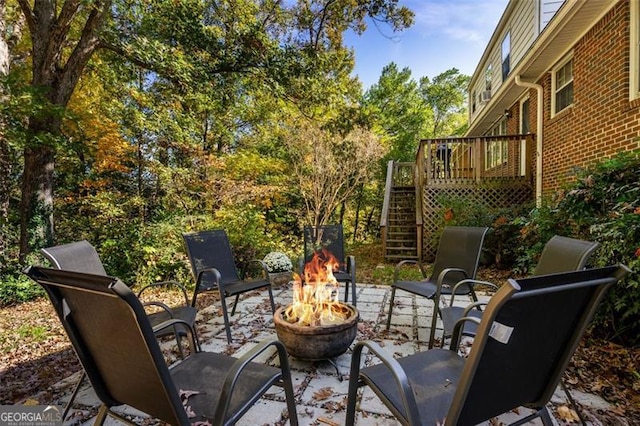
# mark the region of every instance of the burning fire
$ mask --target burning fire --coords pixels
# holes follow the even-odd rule
[[[347,318],[349,311],[345,305],[339,302],[339,285],[333,274],[339,267],[339,261],[328,251],[323,248],[321,252],[316,252],[311,260],[304,266],[304,284],[298,274],[294,274],[293,297],[293,303],[284,310],[283,316],[285,320],[291,323],[307,326],[332,325],[344,322]]]

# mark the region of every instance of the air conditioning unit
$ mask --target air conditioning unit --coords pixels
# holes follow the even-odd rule
[[[489,101],[491,99],[491,95],[492,95],[490,90],[485,90],[480,93],[480,101],[481,103],[485,103]]]

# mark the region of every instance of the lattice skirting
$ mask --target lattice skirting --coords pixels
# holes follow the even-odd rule
[[[507,186],[461,186],[449,186],[425,187],[423,194],[423,257],[427,260],[432,260],[435,254],[434,236],[440,233],[444,223],[442,208],[447,207],[440,204],[440,200],[449,198],[464,199],[471,203],[476,203],[492,208],[507,208],[524,204],[533,200],[533,191],[531,186],[526,184],[519,184]]]

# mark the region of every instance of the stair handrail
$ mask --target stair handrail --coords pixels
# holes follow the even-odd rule
[[[393,159],[388,161],[384,196],[382,210],[381,212],[380,225],[383,231],[383,239],[385,235],[384,229],[386,229],[390,202],[391,192],[393,185],[394,163]]]

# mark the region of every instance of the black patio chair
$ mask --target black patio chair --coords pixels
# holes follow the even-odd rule
[[[594,242],[585,241],[561,236],[554,236],[545,244],[533,276],[553,274],[557,273],[575,271],[585,268],[590,257],[599,244]],[[475,302],[464,307],[460,306],[453,306],[455,295],[451,296],[449,306],[439,308],[443,325],[442,347],[444,347],[445,339],[451,337],[454,325],[460,318],[469,316],[481,319],[483,312],[480,307],[487,302]],[[477,323],[469,320],[462,329],[462,335],[471,337],[475,336],[477,329]],[[468,279],[460,282],[456,285],[482,285],[498,289],[497,285],[491,282]]]
[[[32,279],[44,287],[101,402],[95,424],[103,425],[107,414],[127,424],[131,422],[114,412],[111,407],[125,404],[172,425],[190,425],[196,422],[208,422],[213,425],[233,425],[273,385],[284,386],[290,423],[297,426],[297,417],[287,355],[284,346],[278,341],[266,341],[258,344],[239,359],[222,354],[199,351],[190,324],[177,319],[172,319],[158,326],[169,328],[180,326],[187,332],[192,351],[190,355],[170,368],[166,365],[152,327],[141,303],[126,285],[116,278],[32,266],[24,272]],[[279,367],[260,364],[251,361],[271,347],[277,350]]]
[[[475,279],[484,239],[489,228],[483,227],[472,227],[450,226],[443,229],[430,277],[426,278],[426,270],[423,264],[418,260],[402,260],[395,267],[386,329],[390,328],[396,290],[403,290],[433,300],[434,304],[428,346],[432,349],[434,342],[436,325],[440,307],[440,299],[442,295],[452,295],[452,289],[455,284],[465,279]],[[417,264],[426,280],[420,281],[408,281],[400,279],[400,274],[403,267],[411,264]],[[469,296],[473,302],[478,301],[473,286],[457,286],[455,294]]]
[[[338,269],[332,272],[337,281],[345,284],[345,289],[344,302],[348,302],[350,287],[351,285],[352,303],[355,307],[357,303],[356,290],[356,261],[353,255],[345,255],[343,229],[343,225],[337,224],[335,225],[324,225],[316,227],[312,226],[305,226],[303,231],[304,235],[304,256],[300,263],[299,268],[301,279],[304,279],[304,265],[310,261],[316,253],[322,257],[327,256],[322,252],[325,250],[335,257],[339,264]]]
[[[205,231],[183,234],[188,255],[196,283],[191,305],[195,307],[198,294],[209,291],[218,291],[222,307],[224,324],[228,343],[232,343],[232,339],[226,297],[235,296],[235,301],[230,314],[234,316],[240,294],[267,287],[272,313],[276,311],[270,282],[266,265],[260,260],[252,260],[244,264],[241,275],[239,276],[231,246],[226,231],[221,229]],[[251,266],[259,267],[261,277],[252,279],[248,278]]]
[[[107,276],[107,273],[96,249],[86,239],[77,242],[41,249],[41,252],[54,268],[65,270]],[[138,293],[138,298],[145,290],[159,286],[176,286],[182,291],[185,301],[184,306],[170,307],[162,302],[156,301],[145,302],[143,306],[149,307],[153,306],[160,309],[146,314],[153,328],[154,327],[170,319],[178,319],[194,327],[197,312],[195,308],[189,305],[186,289],[181,284],[174,281],[164,281],[151,284],[142,288]],[[181,337],[185,335],[185,329],[176,327],[170,328],[162,327],[156,330],[156,337],[163,337],[173,334],[176,340],[177,347],[180,355],[184,357],[181,341]],[[62,419],[66,418],[79,391],[86,377],[86,372],[83,371],[75,386],[62,414]],[[196,343],[199,343],[196,336]]]
[[[548,426],[554,424],[546,407],[598,304],[607,288],[631,271],[622,265],[602,268],[513,280],[502,286],[489,302],[478,329],[474,343],[467,359],[458,353],[459,334],[463,321],[457,326],[449,349],[436,348],[397,359],[373,342],[367,341],[356,344],[352,357],[346,419],[346,425],[354,425],[357,392],[360,385],[368,385],[399,421],[405,425],[474,425],[522,406],[533,409],[534,413],[513,424],[520,425],[538,417]],[[382,363],[360,369],[362,352],[366,346]]]

